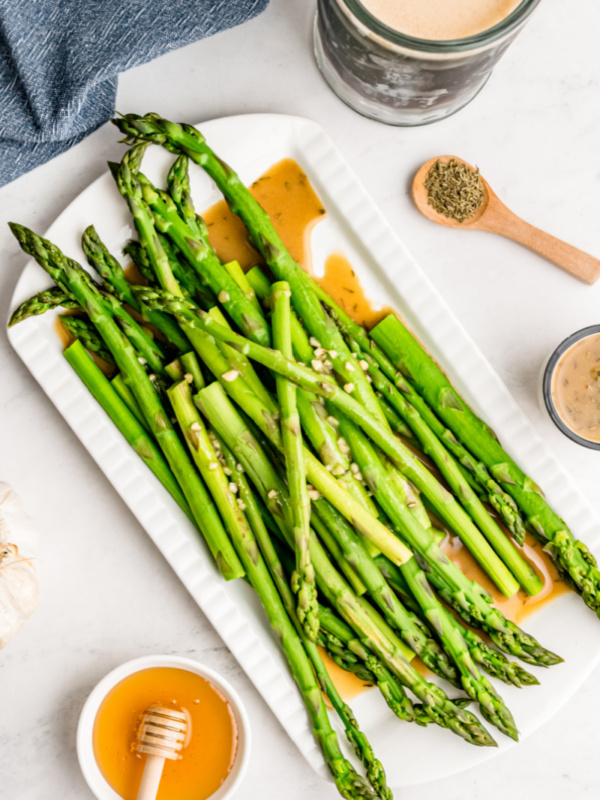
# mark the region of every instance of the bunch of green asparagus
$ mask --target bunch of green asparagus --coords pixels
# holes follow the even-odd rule
[[[443,726],[472,744],[492,747],[496,742],[468,705],[474,701],[484,719],[508,737],[517,738],[515,721],[489,677],[517,686],[537,684],[537,679],[509,656],[540,668],[562,661],[498,611],[487,592],[464,575],[442,550],[440,524],[463,543],[503,594],[540,592],[542,582],[520,550],[527,529],[543,543],[562,576],[596,612],[600,609],[600,574],[590,553],[553,511],[534,482],[524,474],[399,319],[390,315],[370,332],[355,323],[292,259],[267,215],[230,167],[217,157],[198,130],[150,114],[113,120],[133,146],[110,169],[133,217],[138,238],[124,248],[146,280],[134,286],[91,226],[83,233],[83,249],[94,275],[23,225],[10,224],[18,243],[52,278],[56,286],[27,301],[14,312],[10,325],[58,306],[77,310],[61,318],[74,339],[64,356],[119,430],[198,528],[225,580],[245,578],[256,591],[300,690],[315,735],[340,793],[346,798],[391,797],[382,766],[328,673],[321,654],[380,691],[392,712],[402,720]],[[206,225],[193,206],[187,174],[190,160],[207,172],[245,226],[265,265],[244,273],[236,262],[222,264],[209,242]],[[140,170],[148,142],[160,145],[176,155],[165,188],[156,187]],[[328,698],[362,767],[360,771],[343,755],[322,695]],[[461,693],[453,698],[414,669],[414,656]],[[108,378],[89,353],[99,356],[113,369]]]

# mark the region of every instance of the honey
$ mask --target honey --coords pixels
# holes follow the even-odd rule
[[[216,792],[230,773],[236,757],[238,742],[237,724],[231,706],[215,686],[194,672],[183,669],[160,667],[138,671],[119,682],[109,693],[100,706],[94,723],[93,736],[94,753],[99,768],[107,782],[123,800],[136,800],[138,790],[145,764],[145,756],[136,753],[133,749],[141,715],[152,704],[184,710],[189,720],[189,744],[183,749],[181,760],[166,762],[156,800],[204,800]]]

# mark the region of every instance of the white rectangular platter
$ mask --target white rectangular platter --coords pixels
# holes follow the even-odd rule
[[[324,131],[311,120],[279,115],[248,115],[209,121],[200,127],[218,154],[235,167],[247,185],[280,159],[289,157],[299,161],[322,200],[328,214],[312,231],[313,266],[319,275],[328,254],[341,250],[353,264],[370,299],[396,308],[473,406],[491,424],[510,453],[543,488],[555,509],[566,518],[575,534],[595,550],[600,534],[600,522],[564,468],[556,461],[512,399],[508,391],[396,235]],[[327,772],[294,684],[254,595],[242,580],[227,584],[221,579],[200,536],[151,473],[144,467],[66,363],[55,327],[55,313],[47,313],[8,330],[13,347],[145,529],[224,640],[308,762],[324,776]],[[565,664],[538,673],[542,685],[520,690],[499,685],[524,738],[558,710],[583,682],[600,658],[600,623],[575,595],[567,594],[529,619],[525,627],[547,647],[565,657]],[[433,780],[467,769],[515,745],[499,734],[499,749],[479,749],[434,726],[424,729],[396,720],[376,691],[367,692],[352,702],[358,718],[386,769],[391,787],[402,787]],[[108,172],[76,198],[51,227],[46,236],[83,264],[80,235],[91,222],[116,256],[132,234],[128,212]],[[16,288],[12,307],[50,284],[40,267],[29,261]],[[192,168],[192,192],[197,210],[202,210],[221,198],[217,190],[199,168]],[[155,146],[147,154],[143,169],[156,181],[163,182],[173,157]]]

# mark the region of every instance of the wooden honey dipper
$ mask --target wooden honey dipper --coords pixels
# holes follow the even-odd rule
[[[134,746],[136,751],[147,755],[144,771],[138,792],[137,800],[155,800],[162,775],[165,759],[176,760],[181,758],[180,752],[187,743],[188,721],[186,714],[181,711],[156,705],[150,705],[142,716],[137,735],[137,741]]]

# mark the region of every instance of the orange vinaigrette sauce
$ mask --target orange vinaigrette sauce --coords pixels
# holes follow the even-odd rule
[[[310,254],[310,235],[314,226],[325,214],[322,204],[300,166],[290,158],[274,165],[250,187],[250,191],[270,215],[275,228],[294,259],[312,274]],[[541,545],[528,534],[524,548],[518,548],[525,560],[532,564],[543,582],[543,588],[537,596],[530,597],[521,591],[509,600],[503,596],[483,571],[458,537],[448,536],[443,544],[443,549],[468,578],[476,581],[490,592],[496,605],[508,619],[519,623],[547,603],[569,590],[560,579],[548,555],[543,552]],[[365,295],[352,265],[342,253],[333,253],[326,259],[324,276],[313,276],[335,301],[358,323],[370,329],[388,314],[397,312],[390,308],[376,309]],[[203,215],[209,227],[210,240],[222,261],[238,260],[245,270],[263,261],[259,253],[250,245],[245,227],[227,208],[225,201],[220,201]],[[368,688],[360,680],[342,670],[325,656],[327,665],[338,688],[345,698],[349,699]],[[416,657],[412,664],[421,671],[427,671]]]
[[[294,260],[310,272],[310,234],[314,225],[326,214],[322,203],[299,165],[293,159],[284,159],[269,169],[250,186],[250,192],[270,216],[275,229],[283,241]],[[247,230],[239,218],[232,214],[224,199],[202,214],[209,231],[209,239],[217,254],[224,263],[237,260],[245,271],[257,264],[263,264],[262,257],[249,242]]]
[[[125,800],[136,800],[138,790],[145,763],[145,757],[133,751],[132,746],[135,740],[141,714],[154,703],[184,710],[191,721],[189,743],[182,752],[182,758],[176,761],[166,760],[157,800],[204,800],[214,794],[230,773],[236,757],[238,738],[236,722],[229,703],[210,682],[190,671],[176,668],[150,668],[130,675],[115,686],[101,704],[94,723],[93,744],[96,761],[104,777],[117,794]]]

